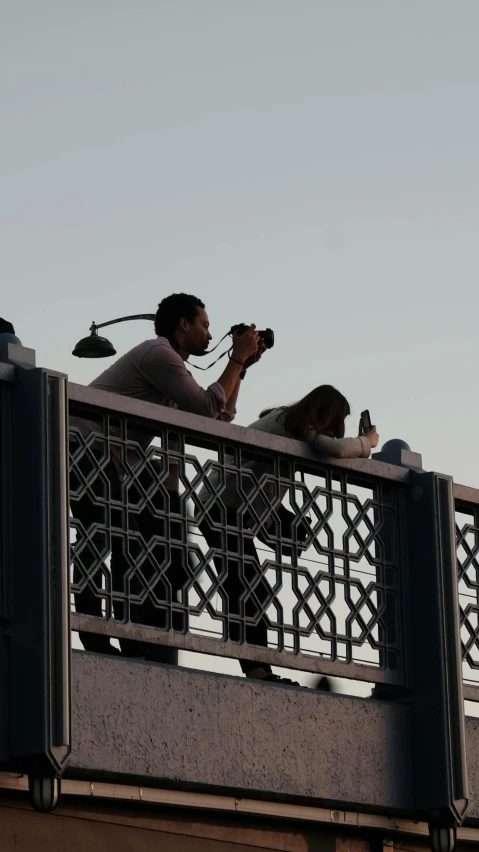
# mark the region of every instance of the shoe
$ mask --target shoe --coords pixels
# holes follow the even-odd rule
[[[377,700],[391,701],[396,703],[409,704],[412,696],[399,687],[386,684],[376,684],[373,689],[370,698]]]
[[[263,682],[266,681],[272,683],[279,683],[289,685],[300,686],[300,684],[288,678],[284,678],[274,674],[270,673],[260,680]]]
[[[84,645],[84,650],[91,652],[98,653],[103,655],[120,656],[121,653],[119,649],[114,646],[110,644],[109,640],[105,643],[97,643],[93,642],[87,643],[87,646]],[[97,637],[95,634],[94,638],[105,638],[103,637]]]

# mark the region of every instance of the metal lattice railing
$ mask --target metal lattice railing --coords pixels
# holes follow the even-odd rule
[[[139,641],[152,646],[168,646],[378,682],[405,683],[401,601],[401,516],[402,484],[391,472],[373,475],[382,466],[371,462],[326,463],[302,444],[86,389],[70,387],[70,504],[72,519],[72,590],[73,626],[84,634],[116,637],[128,655]]]
[[[479,701],[479,506],[479,494],[473,489],[457,486],[455,490],[456,502],[456,544],[459,590],[461,636],[464,680],[467,685],[465,689],[465,696]]]

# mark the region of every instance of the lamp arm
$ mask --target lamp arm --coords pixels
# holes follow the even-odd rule
[[[103,327],[122,322],[132,320],[140,319],[149,320],[153,321],[155,318],[155,314],[140,314],[138,315],[132,315],[123,317],[109,321],[99,324],[97,324],[93,321],[89,329],[91,333],[95,333],[99,329]]]

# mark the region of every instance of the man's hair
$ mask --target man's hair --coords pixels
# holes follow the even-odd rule
[[[8,321],[2,318],[0,318],[0,333],[9,333],[15,335],[15,331],[13,325]]]
[[[181,293],[179,294],[173,294],[163,299],[159,304],[155,317],[154,325],[156,334],[163,337],[170,339],[182,318],[186,318],[189,322],[193,323],[198,312],[198,308],[204,309],[205,305],[201,300],[194,296]]]

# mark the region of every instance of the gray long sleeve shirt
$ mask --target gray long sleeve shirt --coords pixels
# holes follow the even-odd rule
[[[347,458],[370,457],[371,447],[366,436],[342,438],[337,438],[318,433],[311,429],[307,436],[303,440],[312,445],[316,451],[327,457],[336,458]],[[284,408],[275,408],[263,417],[250,424],[249,428],[254,430],[267,432],[284,437],[295,438],[292,434],[287,431],[284,425]]]
[[[185,363],[166,338],[159,337],[155,339],[144,341],[121,357],[111,366],[89,384],[93,388],[128,396],[138,399],[204,416],[229,422],[235,416],[225,410],[226,401],[224,388],[216,381],[205,390],[195,380],[186,368]],[[99,424],[86,418],[70,416],[70,424],[79,429],[84,436],[100,430]],[[129,436],[130,440],[137,440],[145,449],[151,441],[151,434],[142,429],[130,430]],[[163,484],[172,491],[176,491],[178,487],[178,472],[176,463],[170,463],[170,474]],[[120,479],[124,478],[119,451],[112,446],[111,457]],[[136,453],[129,453],[132,465],[136,463]]]
[[[92,387],[106,391],[122,394],[146,401],[213,418],[229,421],[234,417],[225,411],[226,400],[224,390],[218,382],[214,382],[205,390],[195,380],[186,368],[185,363],[166,338],[159,337],[155,339],[145,341],[126,353],[91,383]]]

